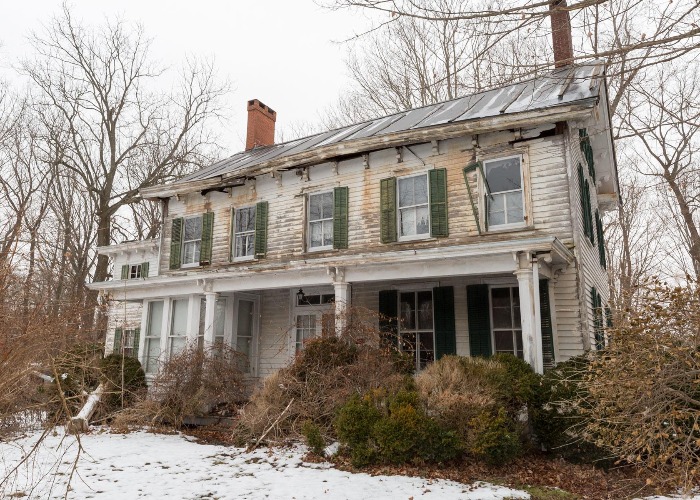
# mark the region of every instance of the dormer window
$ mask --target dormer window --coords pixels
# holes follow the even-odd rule
[[[141,278],[142,272],[141,273],[142,269],[141,263],[136,265],[131,265],[129,269],[129,279],[134,279]]]
[[[524,224],[524,203],[522,170],[520,156],[515,156],[483,162],[486,188],[487,223],[489,228],[500,227],[518,226]]]

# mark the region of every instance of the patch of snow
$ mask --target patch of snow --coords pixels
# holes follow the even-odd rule
[[[200,498],[231,499],[235,498],[316,499],[342,498],[347,499],[452,499],[495,500],[509,498],[530,499],[526,492],[480,482],[470,485],[449,481],[400,476],[374,476],[337,470],[329,463],[312,464],[303,462],[305,447],[259,449],[248,453],[242,448],[197,444],[184,436],[155,434],[142,431],[118,435],[101,431],[79,436],[83,451],[78,461],[68,497],[72,499],[107,498],[191,499]],[[49,435],[27,462],[21,465],[0,487],[0,495],[24,494],[29,498],[64,498],[71,468],[79,450],[76,436],[65,436],[60,430]],[[0,444],[0,469],[6,474],[13,470],[36,443],[40,433]]]

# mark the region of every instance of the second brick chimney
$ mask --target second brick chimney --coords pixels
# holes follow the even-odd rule
[[[573,50],[571,24],[569,12],[567,9],[567,0],[551,0],[549,5],[552,35],[552,40],[554,56],[554,64],[556,69],[573,63]]]
[[[258,100],[254,99],[247,102],[248,119],[247,124],[246,151],[258,146],[269,146],[274,144],[276,112]]]

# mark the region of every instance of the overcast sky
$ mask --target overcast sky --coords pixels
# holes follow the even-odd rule
[[[156,59],[168,65],[177,66],[186,54],[214,57],[220,76],[229,78],[233,88],[229,101],[231,119],[222,131],[223,145],[232,153],[243,148],[246,122],[245,104],[248,99],[257,98],[278,112],[277,129],[288,127],[290,123],[316,122],[321,111],[335,100],[348,82],[343,62],[348,46],[339,42],[365,29],[371,24],[364,15],[345,11],[335,12],[322,8],[312,0],[200,0],[194,1],[164,0],[72,0],[70,4],[75,17],[87,24],[100,24],[107,17],[119,15],[127,20],[141,23],[153,41],[152,52]],[[5,78],[12,78],[11,66],[29,50],[26,37],[33,30],[37,30],[61,9],[61,0],[3,1],[3,14],[0,18],[0,70]]]

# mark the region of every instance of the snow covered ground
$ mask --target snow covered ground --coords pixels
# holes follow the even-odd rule
[[[248,453],[239,448],[198,444],[183,435],[164,435],[139,432],[124,435],[98,431],[81,437],[83,449],[68,497],[72,499],[95,498],[167,498],[171,500],[211,498],[230,499],[236,498],[303,499],[472,499],[485,500],[511,498],[529,498],[528,493],[485,483],[466,485],[450,481],[396,476],[372,476],[365,474],[355,474],[334,469],[328,464],[304,463],[304,447],[289,449],[261,449]],[[0,489],[0,495],[46,499],[64,497],[72,464],[79,448],[75,438],[58,433],[47,437],[33,459],[19,467],[16,474]],[[0,471],[7,473],[13,469],[37,441],[38,433],[9,443],[0,443]]]

